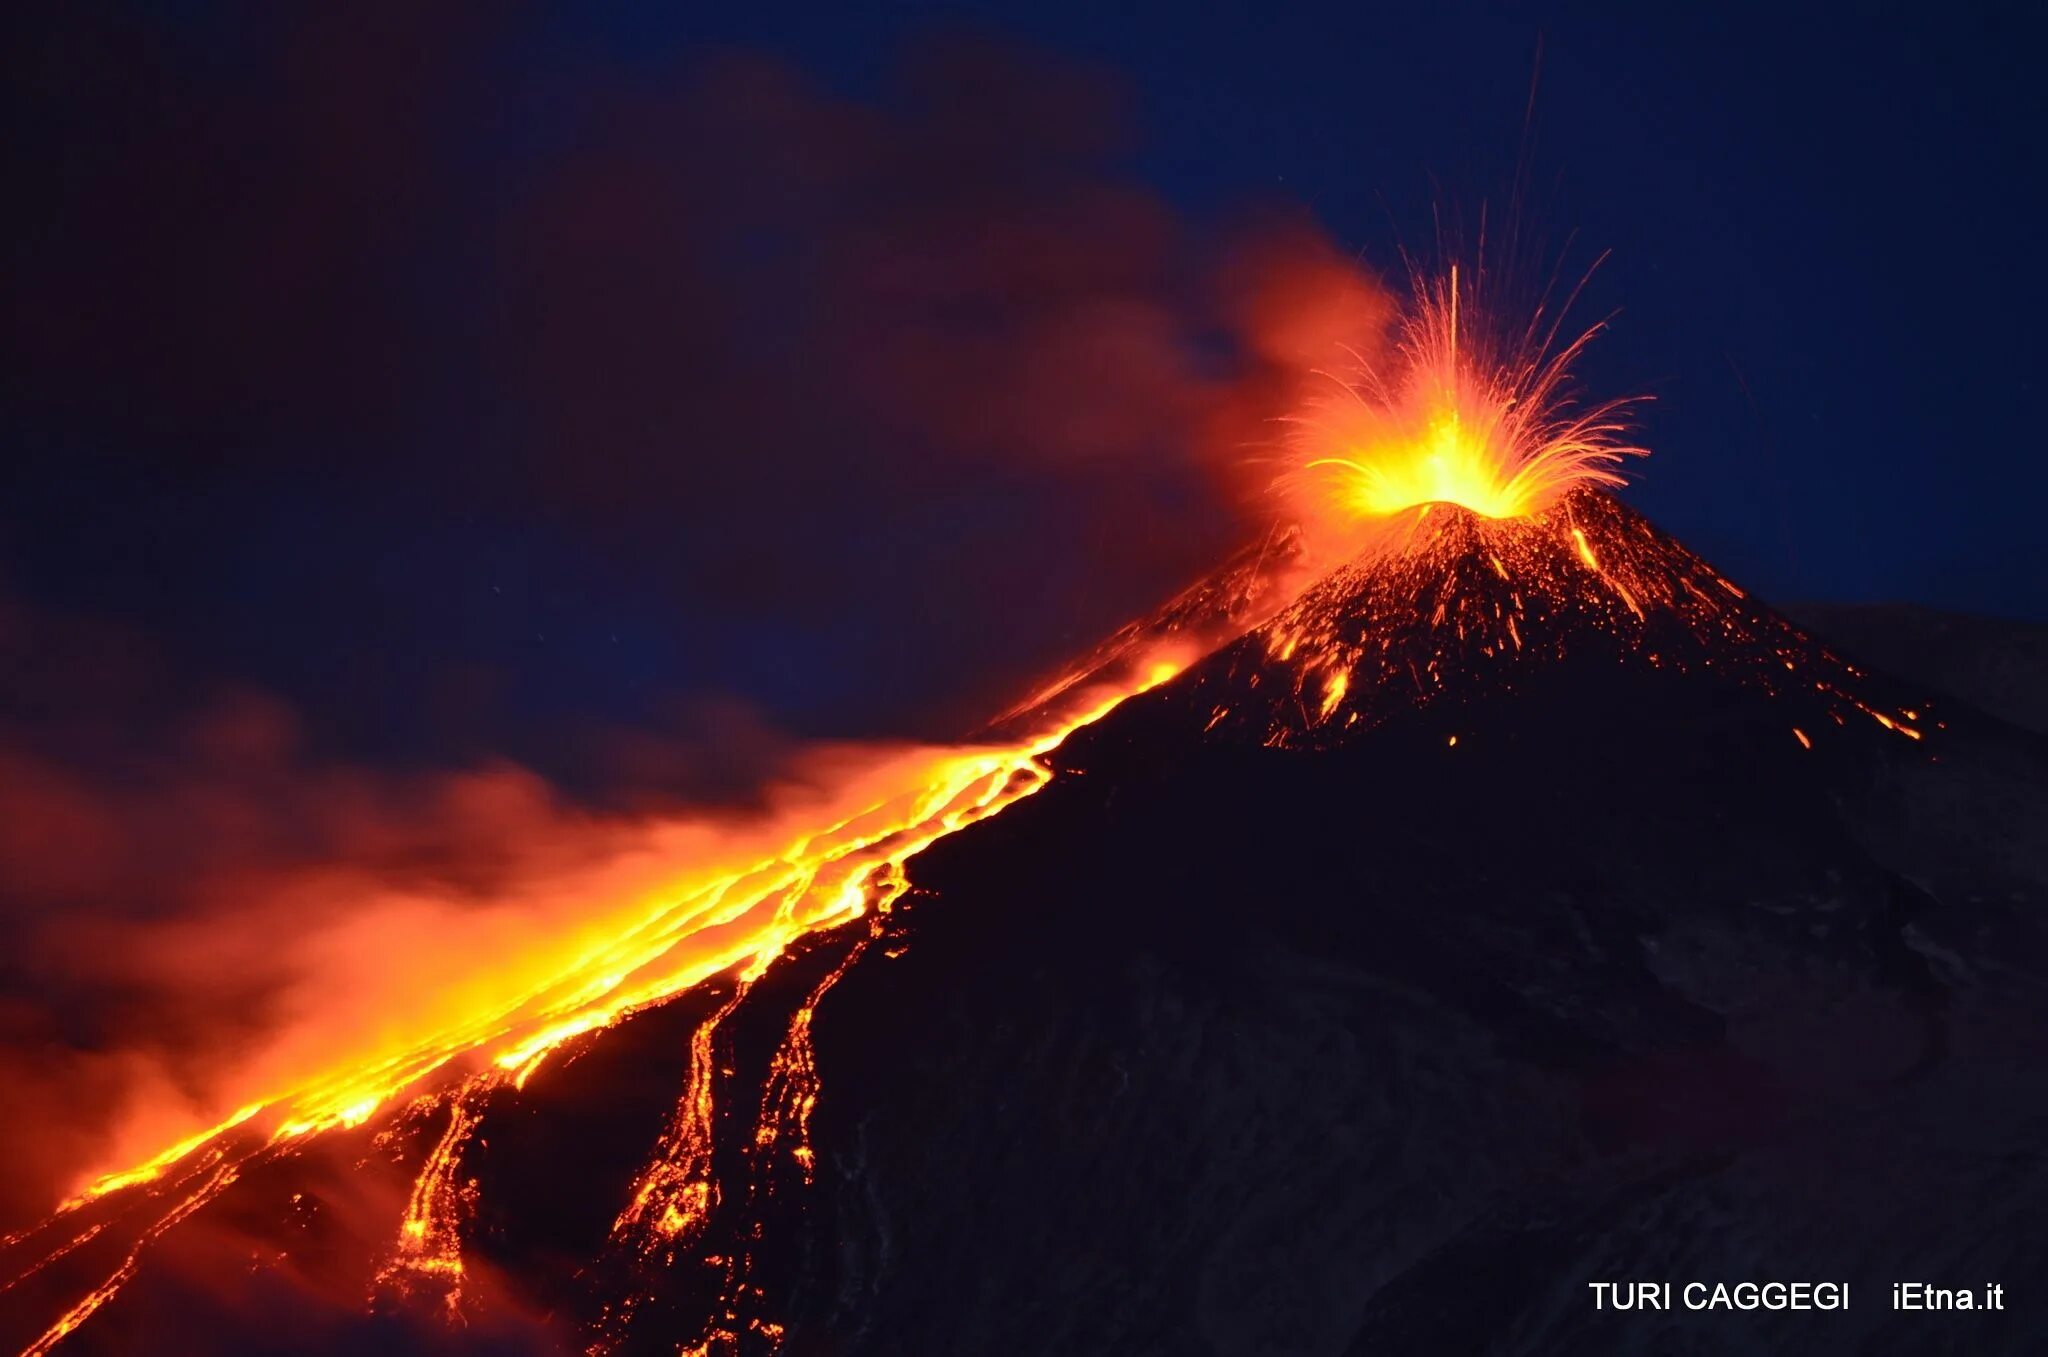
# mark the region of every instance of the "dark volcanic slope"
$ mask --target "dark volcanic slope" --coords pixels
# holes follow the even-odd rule
[[[2002,618],[1950,613],[1910,604],[1843,604],[1807,603],[1788,608],[1795,619],[1862,660],[1897,675],[1965,699],[1990,714],[2037,732],[2048,732],[2048,625]]]
[[[1891,1314],[1892,1281],[2020,1285],[2045,1274],[2048,990],[2048,759],[2038,741],[1959,711],[1917,744],[1864,719],[1837,726],[1810,752],[1788,734],[1789,708],[1727,667],[1648,665],[1603,644],[1570,644],[1505,684],[1455,684],[1424,707],[1375,708],[1370,734],[1311,751],[1194,737],[1228,658],[1122,710],[1060,751],[1068,774],[1032,801],[925,854],[907,953],[854,971],[819,1016],[821,1179],[781,1286],[794,1290],[792,1353],[1148,1354],[2039,1352],[2048,1335],[2037,1299],[2005,1315]],[[1593,1311],[1587,1281],[1849,1280],[1849,1313],[1615,1315]]]

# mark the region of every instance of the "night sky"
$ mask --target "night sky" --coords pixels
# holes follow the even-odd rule
[[[282,703],[320,756],[435,766],[511,756],[585,790],[632,784],[695,792],[742,781],[784,734],[945,733],[1219,557],[1250,520],[1217,473],[1262,391],[1220,291],[1275,237],[1398,280],[1402,258],[1513,220],[1570,277],[1607,251],[1577,314],[1616,317],[1582,372],[1594,394],[1649,393],[1634,504],[1769,598],[1915,601],[1953,610],[2048,618],[2039,443],[2043,88],[2032,16],[1947,5],[1872,20],[1776,7],[828,5],[345,6],[288,19],[261,5],[33,6],[7,38],[10,194],[0,569],[15,725],[91,732],[115,763],[234,690]]]

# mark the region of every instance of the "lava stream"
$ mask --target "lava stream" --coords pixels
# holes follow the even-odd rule
[[[106,1221],[64,1232],[65,1222],[136,1199],[163,1210],[137,1233],[115,1265],[26,1349],[45,1353],[113,1297],[134,1274],[147,1247],[224,1191],[252,1158],[291,1153],[322,1133],[358,1126],[450,1067],[463,1070],[456,1091],[421,1095],[449,1106],[449,1125],[419,1171],[382,1285],[402,1293],[433,1282],[452,1308],[460,1301],[462,1221],[474,1207],[473,1189],[461,1176],[461,1158],[491,1093],[520,1087],[562,1046],[738,967],[740,990],[693,1040],[691,1087],[615,1232],[643,1248],[675,1250],[716,1201],[708,1166],[717,1021],[797,938],[857,918],[904,889],[904,861],[937,839],[995,813],[1045,786],[1051,775],[1040,757],[1123,700],[1172,676],[1193,652],[1184,636],[1170,634],[1105,665],[1036,710],[1027,733],[1002,742],[893,758],[864,774],[871,798],[782,851],[655,902],[642,916],[500,1004],[369,1061],[339,1066],[292,1092],[250,1105],[140,1164],[101,1176],[41,1223],[0,1242],[0,1255],[25,1252],[50,1235],[64,1238],[8,1272],[10,1287],[96,1241]]]
[[[629,1202],[613,1224],[612,1239],[632,1245],[645,1255],[661,1254],[666,1261],[695,1242],[717,1202],[717,1186],[712,1170],[716,1110],[714,1104],[718,1028],[745,999],[749,986],[743,981],[729,998],[700,1023],[692,1035],[685,1091],[649,1162],[636,1183]]]
[[[169,1209],[143,1230],[109,1275],[80,1298],[37,1339],[24,1349],[21,1357],[42,1357],[105,1305],[134,1276],[147,1247],[224,1192],[236,1181],[244,1161],[233,1159],[224,1148],[208,1151],[200,1171],[193,1174],[196,1184],[175,1197]]]
[[[485,1073],[466,1082],[451,1096],[433,1101],[446,1103],[448,1123],[427,1159],[410,1194],[394,1255],[377,1276],[377,1284],[405,1296],[431,1288],[439,1291],[450,1314],[460,1313],[463,1266],[460,1230],[477,1203],[475,1181],[464,1178],[462,1156],[479,1125],[487,1099],[504,1081],[494,1073]]]

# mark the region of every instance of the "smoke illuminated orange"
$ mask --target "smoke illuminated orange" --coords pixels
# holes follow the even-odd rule
[[[622,917],[617,900],[590,899],[591,917],[614,921],[570,950],[537,950],[499,978],[496,1000],[395,1042],[384,1032],[297,1087],[259,1100],[139,1164],[97,1178],[41,1225],[0,1242],[7,1249],[33,1244],[65,1219],[116,1195],[137,1194],[142,1227],[131,1251],[38,1339],[32,1351],[47,1351],[115,1295],[148,1244],[224,1190],[248,1165],[290,1153],[318,1133],[361,1125],[409,1092],[421,1114],[446,1107],[447,1124],[422,1167],[379,1285],[404,1295],[430,1289],[455,1308],[463,1272],[459,1230],[474,1201],[461,1161],[487,1098],[498,1089],[519,1090],[561,1046],[738,968],[740,991],[702,1026],[692,1048],[691,1078],[668,1131],[618,1220],[617,1238],[645,1251],[683,1248],[718,1196],[708,1170],[713,1079],[711,1045],[718,1023],[795,940],[888,906],[907,886],[902,863],[931,843],[1040,790],[1052,777],[1040,757],[1130,696],[1166,680],[1192,656],[1184,640],[1166,638],[1095,671],[1037,708],[1020,736],[984,744],[876,755],[874,766],[849,770],[828,820],[736,869],[683,874]],[[787,1052],[791,1092],[763,1139],[784,1142],[808,1172],[807,1122],[816,1094],[807,1077],[807,1033],[813,999],[798,1015]],[[80,1243],[75,1235],[29,1256],[17,1279],[45,1267]],[[460,1072],[452,1092],[437,1091],[450,1071]]]

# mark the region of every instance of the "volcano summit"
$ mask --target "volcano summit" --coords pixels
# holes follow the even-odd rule
[[[1811,748],[1810,728],[1846,725],[1852,713],[1911,739],[1921,739],[1918,709],[1885,712],[1854,693],[1866,678],[1615,499],[1583,488],[1527,518],[1489,519],[1455,504],[1426,504],[1384,520],[1371,547],[1312,586],[1268,623],[1203,663],[1174,689],[1191,704],[1213,703],[1206,729],[1261,736],[1270,745],[1324,746],[1403,711],[1437,702],[1482,699],[1571,658],[1705,671],[1787,701],[1798,743]]]

